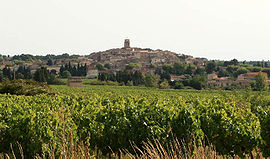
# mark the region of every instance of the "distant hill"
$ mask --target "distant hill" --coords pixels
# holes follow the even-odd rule
[[[182,54],[178,54],[170,51],[164,50],[166,51],[160,50],[153,50],[148,48],[144,49],[142,48],[130,47],[130,43],[128,39],[126,39],[123,48],[109,49],[111,50],[102,51],[93,53],[88,56],[92,61],[93,68],[97,63],[108,64],[110,65],[112,69],[122,69],[128,64],[133,63],[141,65],[144,69],[152,65],[159,66],[161,66],[165,64],[174,64],[174,63],[179,61],[188,63],[196,65],[202,65],[204,64],[204,60],[199,58],[194,58],[191,56],[186,55]]]

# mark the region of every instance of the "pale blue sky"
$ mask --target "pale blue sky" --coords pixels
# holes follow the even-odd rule
[[[229,59],[236,58],[240,60],[270,60],[270,0],[0,0],[0,54],[9,54],[11,55],[24,53],[39,54],[58,54],[65,53],[86,55],[96,51],[106,50],[112,48],[122,47],[124,38],[130,38],[132,46],[137,47],[170,50],[178,53],[182,53],[198,57],[205,57],[211,59]]]

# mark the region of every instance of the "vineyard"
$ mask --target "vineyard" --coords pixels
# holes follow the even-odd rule
[[[14,146],[20,144],[23,149],[24,157],[31,158],[37,154],[41,155],[46,147],[52,148],[56,156],[60,156],[62,147],[71,143],[66,138],[72,134],[72,140],[76,143],[82,142],[90,147],[90,149],[98,149],[105,155],[111,152],[117,152],[124,149],[132,153],[133,149],[131,142],[140,147],[143,145],[143,141],[158,139],[161,144],[166,145],[176,137],[180,140],[186,143],[194,143],[199,146],[202,142],[212,144],[220,155],[229,156],[237,155],[242,156],[250,153],[257,148],[266,156],[270,156],[270,110],[268,106],[270,103],[270,94],[266,92],[214,91],[176,90],[162,90],[158,89],[141,87],[109,86],[85,86],[81,88],[69,88],[66,86],[50,86],[58,93],[50,95],[46,94],[31,96],[21,96],[6,94],[0,94],[0,153],[11,153],[11,144],[15,155],[19,155],[19,149]]]

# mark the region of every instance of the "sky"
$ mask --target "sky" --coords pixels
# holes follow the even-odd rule
[[[129,38],[131,42],[131,46],[135,47],[168,50],[178,53],[182,53],[196,57],[204,57],[209,59],[230,60],[234,58],[241,60],[270,60],[270,0],[0,0],[0,54],[8,55],[27,54],[39,55],[68,53],[73,54],[87,55],[93,52],[102,51],[113,48],[118,48],[123,47],[124,39]]]

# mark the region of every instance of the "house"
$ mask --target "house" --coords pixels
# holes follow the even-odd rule
[[[213,74],[208,74],[207,77],[208,81],[211,80],[218,79],[218,75],[215,73],[211,73]]]
[[[180,81],[186,78],[184,75],[180,76],[170,75],[171,81]]]
[[[6,65],[0,65],[0,70],[3,70],[4,69]]]
[[[79,77],[71,77],[68,79],[68,83],[67,83],[69,87],[82,87],[82,79]]]
[[[248,80],[248,81],[255,80],[256,77],[260,72],[248,72],[250,73],[241,74],[238,76],[237,81]],[[263,72],[261,72],[264,76],[265,75],[267,78],[267,73]]]
[[[97,78],[99,73],[100,72],[96,69],[90,69],[92,70],[88,70],[87,73],[86,77],[89,78]]]
[[[210,80],[206,83],[210,86],[217,87],[227,87],[232,85],[233,83],[233,81],[228,77],[220,77],[222,78],[218,78],[211,80]]]

